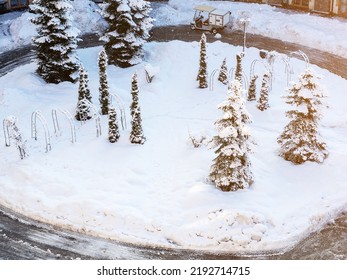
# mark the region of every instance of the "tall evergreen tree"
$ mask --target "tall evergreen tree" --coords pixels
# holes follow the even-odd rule
[[[92,100],[90,91],[88,83],[89,83],[88,75],[85,69],[81,65],[79,72],[79,82],[78,97],[78,101],[77,105],[75,118],[79,121],[84,121],[89,119],[93,116],[91,116],[90,107],[88,103],[92,103]],[[83,100],[84,102],[81,101]]]
[[[252,101],[256,100],[256,81],[258,77],[258,75],[254,75],[251,80],[250,82],[249,91],[248,89],[247,99],[248,101]]]
[[[113,143],[117,142],[120,137],[119,129],[118,127],[117,116],[115,108],[111,107],[108,112],[109,120],[108,125],[109,123],[108,138],[111,143]]]
[[[260,96],[257,107],[259,110],[263,111],[269,108],[270,107],[268,101],[269,85],[269,81],[270,75],[267,71],[263,76],[262,85],[260,93]]]
[[[33,43],[36,48],[37,59],[38,67],[36,71],[47,83],[59,83],[65,81],[75,82],[75,74],[78,69],[78,59],[75,51],[77,47],[77,39],[78,31],[71,26],[70,11],[72,7],[69,0],[59,0],[55,1],[47,0],[34,0],[30,6],[30,12],[36,15],[31,21],[37,26],[37,31],[38,35],[33,38]]]
[[[245,107],[241,94],[242,90],[240,82],[238,80],[234,80],[228,90],[228,95],[227,100],[223,102],[217,107],[223,111],[223,117],[215,122],[215,126],[219,134],[213,138],[214,146],[218,148],[215,151],[217,156],[214,160],[209,177],[211,181],[215,183],[217,187],[223,191],[235,191],[239,189],[248,188],[253,182],[253,176],[250,170],[251,165],[248,154],[250,151],[250,144],[249,146],[250,134],[247,125],[250,121],[250,117]]]
[[[132,18],[136,25],[135,31],[135,35],[137,39],[139,47],[134,54],[133,63],[140,62],[142,61],[143,54],[143,50],[142,46],[150,37],[150,31],[153,26],[153,20],[150,16],[151,8],[150,2],[142,0],[129,0],[129,5],[131,9]]]
[[[241,54],[237,54],[236,57],[236,61],[237,61],[236,65],[235,74],[235,79],[239,81],[241,85],[242,88],[242,84],[243,82],[242,80],[243,76],[242,78],[243,73],[242,62],[242,56]]]
[[[226,64],[226,58],[224,58],[224,59],[221,66],[218,78],[218,82],[219,81],[224,84],[226,85],[228,82],[228,75],[227,71],[228,71]]]
[[[321,112],[322,100],[324,96],[324,92],[318,83],[318,79],[311,68],[307,68],[303,74],[299,76],[299,82],[293,84],[288,90],[288,94],[285,98],[286,103],[296,107],[295,109],[286,112],[287,117],[292,120],[285,126],[284,130],[278,139],[278,143],[281,145],[280,154],[284,159],[292,162],[295,164],[301,164],[307,161],[322,162],[328,155],[326,143],[323,142],[318,132],[318,122],[322,116]]]
[[[131,15],[131,10],[127,0],[105,0],[106,5],[104,6],[103,15],[108,24],[108,28],[106,33],[103,38],[105,41],[105,49],[109,59],[109,64],[116,65],[122,67],[128,67],[132,65],[131,60],[136,52],[138,48],[133,45],[136,43],[136,38],[134,34],[136,27]]]
[[[132,77],[131,85],[132,103],[130,108],[131,118],[132,116],[131,125],[130,142],[136,144],[143,144],[147,140],[146,139],[143,134],[142,126],[142,122],[139,103],[138,102],[138,96],[139,92],[138,85],[137,76],[135,73]]]
[[[106,70],[107,64],[107,55],[104,49],[99,53],[98,63],[99,69],[99,99],[101,107],[101,113],[102,115],[106,115],[108,114],[109,106],[109,89]]]
[[[149,18],[150,6],[147,1],[139,0],[105,0],[106,4],[104,7],[102,14],[108,23],[108,30],[103,38],[105,41],[105,49],[109,59],[109,64],[117,65],[124,68],[134,65],[141,62],[142,52],[142,46],[149,37],[149,30],[151,27],[152,18]]]
[[[199,88],[206,88],[208,87],[207,76],[207,68],[206,55],[207,57],[206,50],[206,35],[203,33],[201,37],[200,44],[200,62],[198,74],[197,79],[199,83]]]

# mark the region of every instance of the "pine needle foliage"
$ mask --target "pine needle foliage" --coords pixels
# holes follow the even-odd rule
[[[236,57],[236,63],[237,61],[236,65],[235,74],[235,79],[239,81],[241,85],[242,88],[243,80],[242,82],[243,75],[242,77],[243,73],[242,60],[242,56],[241,54],[237,54]]]
[[[66,81],[75,82],[79,62],[75,51],[77,47],[77,37],[78,33],[77,29],[73,28],[71,24],[70,13],[72,7],[69,0],[60,0],[56,1],[42,0],[34,0],[30,6],[30,12],[36,15],[30,21],[37,26],[37,35],[33,39],[33,43],[35,47],[38,67],[36,72],[45,82],[57,84]]]
[[[136,25],[135,31],[135,35],[137,39],[139,47],[135,51],[133,59],[133,63],[141,63],[143,55],[143,50],[142,46],[150,37],[150,31],[153,26],[153,18],[150,17],[151,7],[150,2],[142,0],[129,0],[129,4],[133,20]]]
[[[208,87],[207,76],[208,76],[207,71],[207,65],[206,58],[207,60],[206,45],[206,35],[203,33],[201,37],[200,44],[200,62],[198,74],[197,79],[199,83],[199,88],[206,88]]]
[[[295,164],[301,164],[307,161],[322,163],[328,155],[327,146],[322,140],[318,132],[318,123],[322,116],[321,112],[322,100],[325,97],[324,92],[318,82],[318,78],[311,68],[307,68],[304,73],[299,76],[299,81],[291,86],[288,90],[288,94],[285,98],[286,103],[295,107],[295,109],[286,112],[287,117],[292,120],[285,126],[284,130],[277,140],[280,145],[280,155],[286,160],[290,161]]]
[[[142,126],[142,122],[138,96],[139,93],[137,76],[135,73],[132,77],[131,84],[131,88],[132,102],[130,108],[131,118],[131,127],[132,125],[130,136],[130,142],[136,144],[144,144],[146,140],[146,139],[143,134]]]
[[[137,41],[134,35],[136,25],[133,20],[131,14],[131,10],[127,0],[106,0],[105,2],[106,4],[103,13],[104,17],[108,24],[108,28],[104,38],[106,42],[104,46],[109,59],[109,64],[115,65],[123,68],[127,67],[132,66],[131,60],[137,51],[137,47],[132,45]]]
[[[120,137],[120,136],[117,119],[117,114],[115,108],[111,107],[110,109],[109,107],[108,115],[109,119],[108,124],[109,131],[108,129],[108,136],[109,142],[113,143],[117,142]]]
[[[219,73],[218,80],[219,81],[225,85],[229,84],[228,83],[228,71],[226,63],[226,58],[224,58],[224,59],[221,66]]]
[[[75,118],[79,121],[85,121],[92,118],[91,117],[90,107],[87,102],[91,103],[92,99],[89,87],[89,80],[87,71],[81,65],[79,72],[79,82],[78,97],[78,101],[77,105]],[[86,101],[84,102],[81,101]]]
[[[215,125],[218,135],[213,138],[214,147],[216,148],[215,153],[217,156],[213,161],[209,178],[217,187],[223,191],[234,191],[241,189],[248,188],[253,182],[253,176],[251,170],[251,163],[249,158],[250,146],[250,133],[247,125],[251,122],[250,117],[245,107],[244,102],[241,96],[242,91],[240,81],[234,80],[231,84],[228,90],[228,98],[217,107],[223,111],[222,118],[216,121]]]
[[[142,0],[106,0],[102,14],[108,24],[108,28],[104,37],[102,38],[105,42],[105,49],[109,59],[109,64],[115,65],[124,68],[132,66],[141,62],[143,53],[142,50],[142,46],[149,37],[149,31],[152,26],[152,20],[149,16],[150,8],[149,2]]]
[[[107,75],[106,69],[107,65],[107,55],[105,50],[103,49],[99,54],[98,62],[99,70],[99,100],[101,107],[101,113],[102,115],[106,115],[108,114],[109,106],[109,89]]]
[[[259,110],[264,111],[268,109],[270,107],[268,102],[269,86],[269,81],[270,75],[267,71],[263,76],[261,89],[257,107]]]
[[[254,75],[251,79],[249,89],[248,91],[247,98],[248,101],[252,101],[256,100],[256,81],[258,77],[258,75]]]

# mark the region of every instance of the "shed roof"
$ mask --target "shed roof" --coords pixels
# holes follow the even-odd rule
[[[214,11],[213,9],[213,14],[218,15],[224,16],[225,15],[229,13],[230,13],[230,12],[226,10],[216,9]]]
[[[195,6],[194,9],[197,10],[205,12],[210,12],[214,10],[215,10],[215,8],[210,6],[204,5],[197,5],[199,6]]]

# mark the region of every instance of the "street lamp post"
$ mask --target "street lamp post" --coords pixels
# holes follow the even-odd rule
[[[251,21],[250,20],[249,18],[241,18],[240,21],[241,24],[242,22],[243,26],[244,39],[243,42],[243,53],[245,52],[246,42],[246,28],[247,24]]]

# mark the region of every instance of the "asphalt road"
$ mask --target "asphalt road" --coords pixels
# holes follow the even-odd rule
[[[248,256],[240,256],[233,254],[216,254],[204,252],[196,252],[185,250],[166,250],[159,248],[153,248],[139,247],[58,229],[46,224],[39,223],[2,208],[0,212],[0,259],[347,259],[347,213],[342,215],[319,231],[309,236],[287,252],[269,252],[258,255]],[[247,46],[267,50],[275,50],[282,53],[289,53],[300,50],[304,51],[310,59],[311,63],[315,64],[347,79],[347,60],[315,49],[255,35],[247,35]],[[30,62],[35,56],[32,46],[25,46],[18,49],[0,54],[0,76],[4,75],[19,66]],[[202,32],[190,30],[189,26],[170,26],[168,27],[154,28],[151,40],[160,41],[182,40],[186,41],[199,40]],[[241,46],[243,42],[243,33],[226,29],[221,40],[229,44]],[[85,36],[80,44],[81,48],[99,45],[98,37],[91,34]],[[212,35],[207,34],[208,42],[216,40]]]

